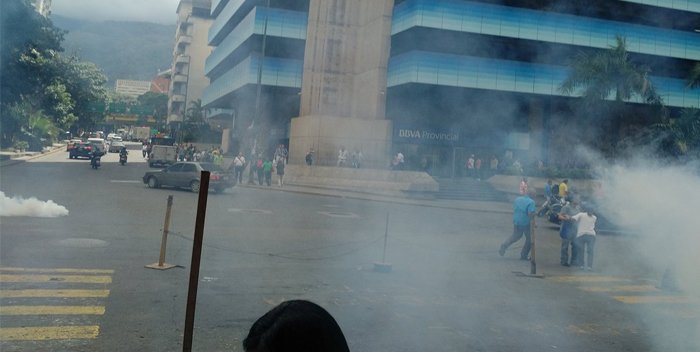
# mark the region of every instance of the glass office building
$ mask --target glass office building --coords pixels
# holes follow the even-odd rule
[[[393,8],[386,88],[386,118],[392,121],[392,146],[411,156],[414,166],[428,164],[446,174],[468,154],[502,155],[507,149],[525,160],[557,161],[568,134],[588,123],[572,117],[571,102],[577,98],[564,95],[558,87],[568,74],[568,65],[577,53],[604,50],[615,44],[618,36],[625,38],[632,62],[651,68],[651,80],[672,112],[682,108],[700,106],[700,90],[687,88],[686,79],[691,68],[700,58],[700,0],[645,0],[547,1],[517,0],[388,0]],[[248,0],[220,0],[212,3],[212,14],[216,18],[209,35],[210,45],[217,47],[207,61],[205,70],[211,81],[202,100],[206,107],[228,109],[228,119],[250,124],[251,119],[265,120],[271,144],[289,141],[289,121],[299,114],[300,89],[304,73],[304,43],[307,33],[309,1],[273,0],[268,2]],[[625,123],[644,123],[646,111],[636,96],[629,103],[639,105],[639,119]],[[342,7],[344,1],[326,0]]]

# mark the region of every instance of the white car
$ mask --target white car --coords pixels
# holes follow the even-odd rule
[[[125,147],[125,144],[121,141],[113,140],[110,144],[108,151],[112,153],[116,153],[120,152],[121,148]]]

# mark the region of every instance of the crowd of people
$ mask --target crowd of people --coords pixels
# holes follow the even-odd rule
[[[594,214],[595,210],[591,204],[581,202],[579,196],[570,192],[567,179],[554,186],[550,178],[545,186],[544,191],[546,199],[544,206],[553,199],[560,201],[564,204],[556,215],[560,223],[559,233],[561,240],[560,265],[567,267],[574,266],[584,270],[592,270],[595,248],[597,216]],[[513,201],[513,232],[501,245],[499,249],[499,255],[504,256],[506,251],[512,244],[517,242],[524,237],[525,241],[520,253],[520,260],[530,260],[531,244],[531,234],[537,209],[535,202],[536,192],[534,188],[529,186],[527,178],[523,177],[519,185],[520,196]]]

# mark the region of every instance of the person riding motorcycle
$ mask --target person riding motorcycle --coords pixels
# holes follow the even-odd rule
[[[121,164],[123,165],[126,163],[127,159],[128,152],[126,148],[127,147],[121,147],[119,154],[119,159]]]
[[[96,169],[100,166],[100,162],[101,156],[104,154],[98,149],[94,149],[90,154],[90,163],[93,168]]]

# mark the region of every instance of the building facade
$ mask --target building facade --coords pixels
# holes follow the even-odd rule
[[[214,0],[212,7],[213,24],[209,34],[209,43],[216,48],[207,59],[205,71],[212,81],[203,94],[203,105],[219,112],[217,116],[231,127],[232,146],[255,146],[266,151],[278,143],[289,144],[291,162],[301,162],[308,148],[315,148],[321,164],[333,164],[338,148],[359,149],[378,166],[386,165],[391,155],[401,150],[412,168],[428,168],[441,175],[458,174],[467,155],[475,154],[483,159],[508,155],[527,163],[536,160],[552,163],[565,162],[575,132],[576,142],[587,143],[598,139],[593,130],[581,128],[601,121],[574,116],[573,106],[579,98],[562,93],[560,86],[569,73],[568,65],[579,52],[593,53],[615,45],[617,36],[624,37],[632,62],[650,67],[651,79],[670,111],[700,106],[700,89],[687,89],[685,80],[692,65],[700,60],[700,1],[639,1],[425,0],[366,1],[320,0]],[[627,103],[639,107],[639,121],[624,121],[622,126],[645,123],[646,111],[638,96]]]
[[[175,126],[183,121],[188,108],[190,104],[202,98],[202,93],[210,82],[204,73],[204,63],[211,50],[208,44],[207,36],[212,20],[210,14],[211,0],[181,0],[177,9],[178,18],[176,27],[175,44],[172,63],[168,105],[168,114],[167,121],[169,125]]]
[[[115,83],[115,90],[117,93],[136,98],[137,97],[151,90],[151,81],[130,80],[122,79],[117,79]]]

